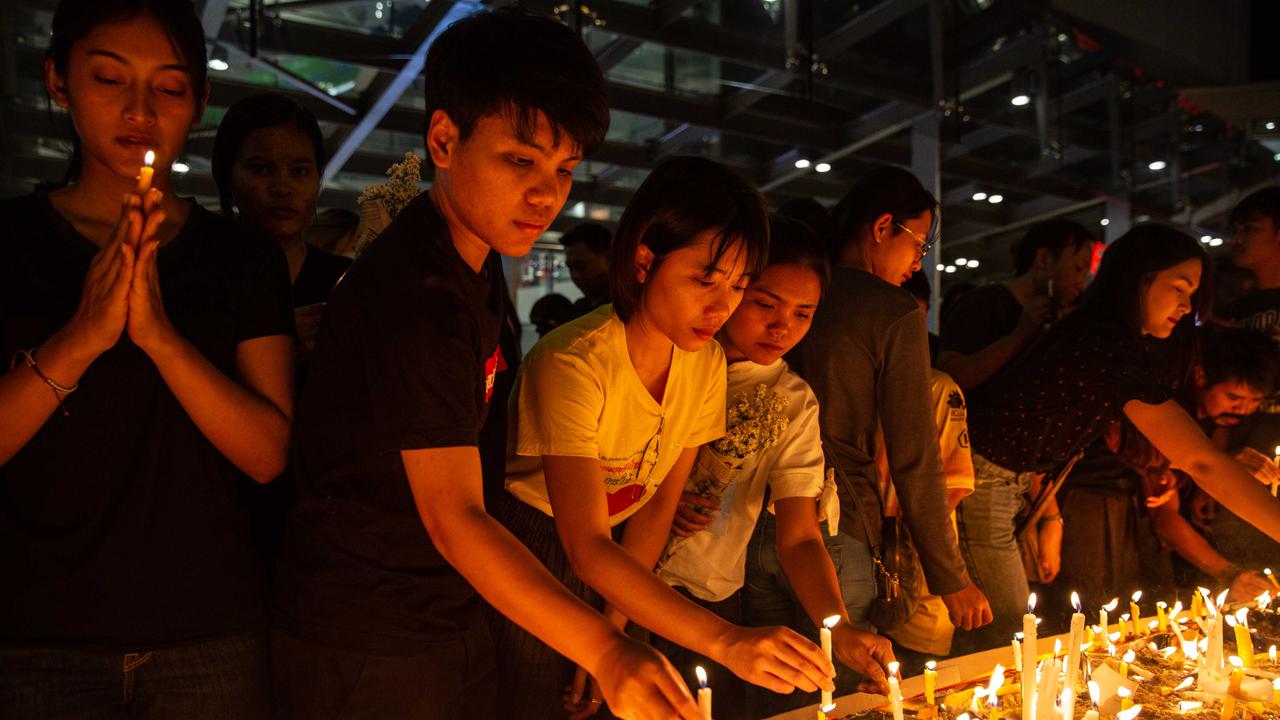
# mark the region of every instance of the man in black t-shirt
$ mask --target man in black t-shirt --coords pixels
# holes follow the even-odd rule
[[[1236,265],[1252,273],[1257,281],[1256,288],[1225,308],[1223,317],[1241,327],[1262,332],[1280,344],[1280,187],[1270,187],[1255,192],[1240,202],[1232,212],[1231,220],[1234,230],[1232,250]],[[1241,428],[1235,440],[1270,455],[1280,443],[1280,397],[1272,396],[1265,401],[1258,414]]]
[[[1025,350],[1048,325],[1073,303],[1083,290],[1093,248],[1093,238],[1083,226],[1067,220],[1053,220],[1034,225],[1013,248],[1017,277],[1006,283],[987,286],[965,293],[947,313],[943,325],[936,365],[967,391],[983,385]]]
[[[289,520],[278,573],[272,655],[278,717],[490,718],[498,715],[493,648],[478,596],[593,674],[616,714],[694,718],[698,712],[678,675],[655,650],[629,638],[560,584],[517,539],[486,513],[482,491],[481,429],[494,398],[495,377],[507,363],[499,345],[505,296],[500,255],[524,255],[550,224],[568,196],[574,165],[602,142],[609,122],[603,78],[589,51],[574,31],[551,20],[504,12],[478,14],[453,25],[434,41],[425,63],[426,148],[436,169],[432,189],[411,202],[356,262],[329,300],[295,424],[295,469],[300,499]]]

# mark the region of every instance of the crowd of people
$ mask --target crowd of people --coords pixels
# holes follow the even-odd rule
[[[1167,592],[1210,582],[1245,600],[1265,590],[1280,528],[1273,446],[1280,441],[1280,187],[1250,195],[1232,213],[1234,262],[1255,284],[1223,306],[1211,302],[1212,260],[1183,230],[1142,223],[1109,245],[1089,283],[1096,238],[1072,221],[1041,222],[1014,246],[1016,277],[946,298],[939,338],[926,331],[930,290],[919,270],[939,234],[939,203],[909,171],[883,165],[857,179],[834,208],[793,200],[772,214],[759,190],[717,161],[684,156],[659,163],[635,192],[614,231],[588,224],[562,236],[569,271],[584,297],[534,306],[540,341],[523,349],[500,258],[526,254],[562,209],[578,164],[602,143],[610,120],[603,77],[591,53],[570,27],[517,12],[480,13],[451,25],[426,56],[424,135],[433,180],[354,261],[309,244],[326,156],[317,120],[289,98],[268,93],[239,100],[220,121],[212,157],[220,213],[173,194],[170,167],[208,102],[204,32],[188,0],[61,0],[44,70],[50,99],[71,114],[75,148],[66,179],[1,203],[0,348],[13,361],[0,380],[0,561],[11,588],[0,602],[0,704],[6,717],[277,718],[696,718],[694,666],[706,668],[721,717],[759,717],[817,701],[818,692],[884,691],[891,660],[909,673],[930,659],[1009,643],[1031,586],[1060,601],[1076,589],[1089,605],[1138,589]],[[148,188],[137,177],[146,150],[156,157]],[[831,627],[831,659],[814,641]]]

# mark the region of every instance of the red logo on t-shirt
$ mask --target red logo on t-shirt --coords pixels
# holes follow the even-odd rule
[[[491,357],[485,363],[485,381],[486,387],[485,402],[489,403],[492,397],[496,374],[507,369],[506,363],[501,351],[501,347],[498,346]]]

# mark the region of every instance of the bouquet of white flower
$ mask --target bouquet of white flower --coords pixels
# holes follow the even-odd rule
[[[733,491],[736,487],[733,482],[746,459],[769,448],[779,439],[788,426],[789,419],[784,413],[786,402],[766,384],[760,382],[749,397],[746,391],[738,392],[728,406],[725,436],[701,447],[686,485],[686,491],[704,498],[718,500],[720,504],[719,516],[706,530],[722,537],[727,527],[727,519],[732,510]],[[667,563],[686,538],[671,535],[658,564],[659,569]]]
[[[356,255],[384,230],[403,208],[421,193],[417,183],[421,180],[421,159],[411,151],[405,153],[404,160],[389,167],[386,173],[389,178],[387,182],[369,186],[358,198],[361,210],[354,246]]]

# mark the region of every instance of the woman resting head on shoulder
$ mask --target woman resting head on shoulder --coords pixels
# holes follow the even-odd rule
[[[745,628],[728,623],[677,594],[652,571],[668,536],[676,506],[700,446],[723,436],[726,412],[725,357],[713,339],[739,305],[749,278],[758,275],[768,251],[767,209],[761,194],[725,167],[708,159],[675,158],[654,169],[636,192],[620,220],[612,251],[611,280],[613,302],[550,332],[528,353],[512,394],[512,425],[505,494],[493,502],[493,513],[573,590],[584,597],[603,596],[607,615],[620,625],[628,618],[681,645],[701,653],[746,680],[783,692],[830,687],[831,666],[809,641],[785,628]],[[574,678],[573,668],[510,623],[500,620],[495,630],[501,682],[533,717],[549,717],[564,705],[577,714],[590,712],[599,691],[587,692],[581,672],[562,698],[562,686]],[[527,669],[559,662],[551,683]],[[620,545],[611,538],[611,527],[628,521]]]

